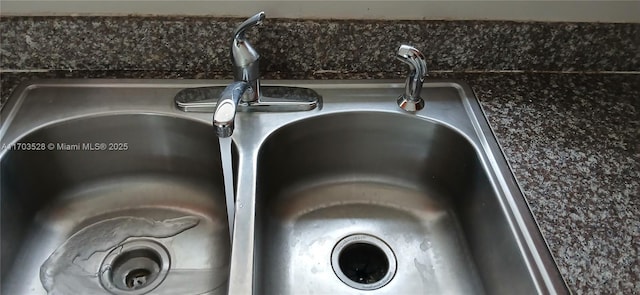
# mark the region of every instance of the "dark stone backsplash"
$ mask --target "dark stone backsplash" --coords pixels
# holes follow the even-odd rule
[[[640,24],[511,22],[503,21],[385,21],[266,19],[263,26],[249,30],[249,38],[261,54],[263,72],[296,73],[336,72],[343,73],[395,72],[404,70],[404,66],[393,57],[398,46],[405,43],[415,46],[425,54],[431,71],[498,71],[502,70],[553,71],[640,71]],[[243,20],[231,18],[182,17],[3,17],[0,21],[0,69],[92,70],[96,71],[111,70],[218,72],[230,72],[229,47],[233,28]]]

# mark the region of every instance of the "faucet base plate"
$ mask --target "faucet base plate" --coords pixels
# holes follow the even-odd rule
[[[298,87],[276,86],[261,86],[261,97],[257,101],[251,102],[246,102],[242,101],[238,107],[238,111],[269,112],[307,111],[315,109],[321,102],[322,98],[317,92],[311,89]],[[216,110],[218,100],[226,86],[212,86],[208,87],[187,88],[182,90],[176,94],[175,99],[176,106],[181,110],[187,112],[197,112],[212,113]]]

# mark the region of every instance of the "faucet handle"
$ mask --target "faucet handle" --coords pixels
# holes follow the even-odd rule
[[[427,74],[427,67],[425,57],[420,51],[413,47],[408,45],[401,45],[397,52],[396,58],[409,65],[409,72],[406,81],[404,94],[398,98],[398,105],[404,110],[412,112],[420,110],[424,107],[424,101],[420,95],[423,83]]]
[[[231,48],[231,55],[234,66],[243,68],[249,66],[259,59],[259,55],[253,47],[245,38],[245,31],[250,28],[261,24],[265,17],[265,12],[260,12],[249,18],[242,23],[234,30]]]
[[[257,25],[261,25],[263,20],[265,19],[265,14],[264,12],[260,12],[255,15],[249,18],[242,23],[237,27],[236,28],[233,35],[234,35],[234,40],[237,40],[244,41],[244,34],[246,30],[252,27]]]

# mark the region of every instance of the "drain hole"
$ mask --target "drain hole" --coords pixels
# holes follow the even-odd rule
[[[137,290],[145,287],[156,279],[161,269],[161,260],[158,253],[149,249],[140,249],[127,252],[120,255],[113,263],[112,281],[117,288],[124,290]]]
[[[340,254],[339,259],[339,267],[346,276],[353,281],[362,284],[371,284],[379,281],[387,274],[389,267],[389,262],[384,252],[379,248],[371,244],[365,243],[354,243],[344,248]]]
[[[334,271],[340,280],[351,287],[362,290],[372,290],[380,288],[384,286],[391,281],[395,274],[397,266],[395,256],[391,249],[385,242],[374,236],[363,234],[356,234],[343,238],[334,248],[332,254],[331,260]]]
[[[125,281],[127,288],[132,289],[138,289],[143,287],[147,285],[147,282],[150,277],[151,273],[149,270],[145,269],[137,269],[130,272],[125,276]]]
[[[170,267],[170,260],[166,249],[161,245],[155,242],[148,240],[138,240],[123,244],[120,248],[115,249],[107,255],[101,267],[102,270],[100,279],[102,284],[107,290],[113,294],[134,295],[146,294],[155,288],[163,281],[167,274]]]

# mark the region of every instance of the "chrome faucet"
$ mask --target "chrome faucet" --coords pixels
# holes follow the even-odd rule
[[[253,46],[246,40],[245,35],[246,30],[257,25],[260,25],[265,18],[265,12],[260,12],[246,20],[235,29],[231,46],[231,57],[233,65],[234,81],[247,81],[251,87],[243,96],[243,101],[250,102],[254,102],[258,100],[260,96],[260,83],[259,79],[260,75],[259,68],[259,60],[260,56]]]
[[[424,101],[421,97],[421,92],[423,83],[427,74],[427,67],[425,59],[422,53],[414,47],[407,45],[401,45],[397,53],[397,59],[409,65],[409,72],[405,84],[405,93],[398,98],[397,102],[400,108],[406,111],[413,112],[420,110],[424,108]]]
[[[217,106],[213,118],[213,123],[217,136],[223,138],[231,136],[233,132],[236,111],[241,99],[251,88],[250,84],[245,81],[236,81],[226,87],[222,93],[217,103]]]
[[[262,86],[260,81],[259,62],[260,56],[254,47],[246,40],[245,33],[249,28],[261,24],[265,17],[265,12],[260,12],[241,23],[234,31],[230,52],[233,68],[234,82],[227,86],[214,86],[187,88],[178,92],[174,98],[177,108],[186,112],[214,112],[214,126],[219,137],[228,137],[232,135],[235,115],[236,111],[267,112],[285,112],[314,110],[321,102],[321,96],[312,89],[286,86]]]

